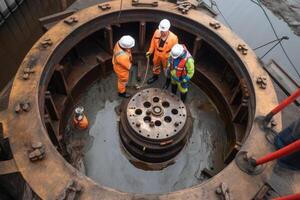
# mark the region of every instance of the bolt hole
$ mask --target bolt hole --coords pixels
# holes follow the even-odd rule
[[[150,137],[149,133],[147,136],[148,137]]]
[[[167,137],[170,135],[166,134]]]
[[[170,123],[172,120],[173,119],[169,116],[165,116],[164,119],[165,122]]]
[[[135,99],[132,99],[132,101],[135,101]]]
[[[156,126],[161,126],[162,123],[160,122],[162,121],[156,120],[155,123]]]
[[[178,114],[178,110],[177,109],[173,109],[171,110],[172,114],[177,115]]]
[[[135,112],[135,114],[140,115],[142,114],[142,110],[140,109],[136,109]]]
[[[151,117],[149,116],[145,116],[143,119],[145,123],[150,123],[151,121]]]
[[[169,102],[165,101],[163,103],[162,101],[162,106],[166,108],[168,108],[170,106]]]
[[[136,122],[132,122],[132,125],[136,124],[134,123]]]
[[[139,130],[139,133],[141,133],[141,130]]]
[[[159,98],[158,97],[154,97],[153,100],[153,102],[157,103],[158,101],[159,103]]]
[[[147,101],[146,102],[145,101],[143,105],[145,105],[143,106],[147,108],[151,107],[151,103]]]
[[[174,129],[174,133],[175,132],[178,130]]]

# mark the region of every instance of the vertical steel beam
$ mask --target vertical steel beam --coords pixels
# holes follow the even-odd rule
[[[243,123],[246,118],[248,111],[248,100],[246,99],[242,99],[242,101],[238,108],[233,117],[233,120],[231,120],[235,123]]]
[[[46,108],[51,118],[51,119],[55,120],[59,120],[59,115],[53,100],[51,95],[50,91],[46,91],[45,96],[45,102]]]
[[[144,50],[145,45],[146,31],[146,23],[144,22],[140,22],[139,27],[139,50],[142,50],[140,51]]]
[[[104,28],[104,36],[106,41],[107,51],[110,53],[114,52],[113,51],[113,31],[111,26],[108,26]]]
[[[197,52],[201,47],[202,39],[201,37],[196,37],[194,41],[192,53],[193,58],[196,60],[196,56]]]
[[[54,146],[55,145],[60,151],[61,149],[61,148],[58,137],[58,132],[57,134],[53,125],[49,115],[47,114],[44,115],[45,125],[50,139]]]
[[[63,66],[59,65],[61,66],[58,66],[55,70],[52,78],[55,89],[56,87],[57,93],[61,94],[68,95],[69,91],[66,79],[65,78],[63,71]]]

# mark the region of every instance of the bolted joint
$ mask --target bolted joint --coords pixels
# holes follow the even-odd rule
[[[237,50],[243,54],[243,55],[247,55],[248,51],[248,47],[247,49],[245,44],[240,44],[237,46]]]
[[[216,22],[217,23],[210,22],[209,25],[215,29],[217,30],[217,29],[221,28],[221,25],[220,24]]]
[[[64,20],[64,24],[65,23],[69,25],[72,25],[78,22],[78,18],[76,16],[72,16]]]
[[[62,192],[56,199],[57,200],[73,200],[78,199],[79,194],[82,192],[83,188],[77,181],[73,180],[70,180],[67,185]]]
[[[217,187],[217,188],[215,192],[216,192],[216,194],[220,196],[220,199],[225,200],[229,200],[231,199],[230,194],[229,188],[227,184],[223,182]]]
[[[111,8],[110,4],[106,3],[107,4],[102,4],[98,5],[98,8],[102,10],[103,11],[111,9]]]
[[[42,160],[45,156],[45,149],[44,145],[40,142],[33,142],[31,145],[31,149],[28,153],[28,155],[29,159],[33,162],[35,161]]]
[[[256,81],[257,85],[262,89],[266,89],[267,85],[267,77],[265,76],[259,76]]]
[[[15,106],[15,113],[19,114],[23,112],[29,112],[31,108],[31,104],[28,102],[22,102],[20,103]]]
[[[41,43],[42,48],[46,49],[47,48],[53,44],[52,40],[49,38],[45,38],[41,41],[40,45]]]
[[[241,170],[246,173],[251,175],[255,175],[259,174],[265,169],[265,165],[257,165],[256,160],[254,157],[250,156],[248,156],[248,152],[244,151],[240,151],[236,156],[235,161],[240,170]]]

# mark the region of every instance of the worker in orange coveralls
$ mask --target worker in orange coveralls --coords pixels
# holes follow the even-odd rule
[[[155,31],[151,41],[150,47],[146,54],[147,59],[148,58],[153,54],[154,54],[153,59],[153,75],[146,83],[151,84],[157,80],[161,71],[161,65],[164,70],[166,69],[169,56],[171,50],[174,45],[178,43],[178,38],[173,32],[169,31],[171,25],[169,20],[165,19],[163,19],[160,23],[157,30]]]
[[[127,94],[126,91],[126,87],[129,77],[129,72],[131,68],[132,64],[132,57],[131,50],[135,45],[135,39],[128,35],[124,35],[126,36],[122,36],[120,40],[116,43],[113,52],[113,59],[112,57],[113,68],[117,76],[118,82],[117,80],[118,90],[118,95],[121,97],[128,98],[132,95]]]
[[[88,123],[89,125],[87,117],[83,114],[84,108],[80,106],[76,108],[75,109],[75,113],[73,121],[74,126],[76,129],[83,130],[87,128],[88,128]]]

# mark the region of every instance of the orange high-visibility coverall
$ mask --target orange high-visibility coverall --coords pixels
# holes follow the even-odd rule
[[[113,62],[113,68],[117,76],[118,80],[118,92],[120,93],[124,93],[126,90],[126,85],[128,81],[129,77],[129,71],[131,67],[132,63],[132,56],[130,51],[123,50],[120,46],[119,46],[118,41],[114,48],[113,53],[112,64]]]
[[[88,120],[86,116],[82,116],[84,117],[80,120],[77,120],[75,116],[73,120],[74,126],[74,127],[78,129],[83,130],[87,128],[89,123],[88,124]]]
[[[173,32],[169,31],[169,34],[163,46],[164,47],[159,47],[159,46],[161,35],[160,31],[157,29],[154,33],[154,34],[152,38],[149,50],[147,51],[151,53],[151,54],[154,53],[153,62],[153,74],[157,74],[156,75],[160,74],[160,67],[162,64],[163,69],[166,69],[167,64],[170,52],[173,46],[178,43],[178,38]]]

